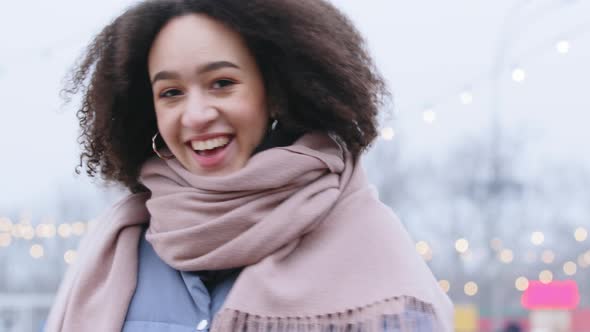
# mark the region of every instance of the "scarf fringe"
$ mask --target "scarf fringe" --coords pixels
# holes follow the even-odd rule
[[[257,315],[231,309],[225,309],[218,313],[213,322],[211,332],[351,332],[399,332],[438,331],[434,308],[429,304],[412,297],[403,296],[390,298],[362,307],[334,313],[312,316],[273,317]]]

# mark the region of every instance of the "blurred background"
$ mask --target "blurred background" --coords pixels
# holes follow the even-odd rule
[[[355,21],[393,92],[393,102],[383,111],[381,136],[363,160],[371,181],[378,187],[381,199],[397,212],[416,243],[416,250],[432,269],[440,285],[456,304],[456,331],[590,331],[590,154],[588,150],[590,117],[590,0],[406,1],[360,0],[331,0]],[[0,6],[0,296],[0,331],[39,331],[64,271],[76,258],[76,248],[81,237],[94,227],[92,220],[125,192],[73,173],[78,162],[76,100],[65,106],[59,95],[63,77],[95,34],[134,0],[75,1],[70,0],[2,2]]]

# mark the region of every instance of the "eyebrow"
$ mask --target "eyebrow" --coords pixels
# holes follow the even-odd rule
[[[212,62],[202,65],[198,67],[196,73],[199,75],[224,68],[234,68],[239,69],[240,67],[232,62],[226,61],[215,61],[217,62]],[[152,80],[152,86],[157,80],[174,79],[178,79],[180,75],[176,72],[172,71],[161,71],[156,74]]]

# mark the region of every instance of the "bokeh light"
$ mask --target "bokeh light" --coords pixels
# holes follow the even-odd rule
[[[520,291],[524,291],[527,289],[528,289],[529,284],[529,280],[525,277],[521,276],[515,280],[515,285],[516,289]]]
[[[547,270],[542,270],[539,275],[539,279],[542,283],[546,284],[550,283],[553,279],[553,274],[551,271]]]
[[[477,294],[478,290],[478,286],[475,282],[471,281],[465,284],[464,289],[465,294],[469,296],[473,296]]]
[[[35,258],[36,259],[43,257],[44,253],[44,248],[39,244],[35,244],[33,245],[32,245],[29,252],[30,252],[31,257]]]

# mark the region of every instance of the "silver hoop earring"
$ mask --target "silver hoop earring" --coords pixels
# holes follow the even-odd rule
[[[271,125],[271,131],[274,131],[276,128],[278,124],[278,120],[276,119],[275,118]]]
[[[159,132],[156,132],[152,139],[152,148],[155,153],[160,159],[165,160],[170,160],[175,158],[174,154],[167,156],[160,154],[157,148],[156,141],[157,137],[159,134]]]

